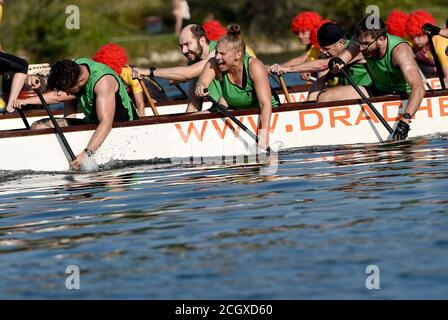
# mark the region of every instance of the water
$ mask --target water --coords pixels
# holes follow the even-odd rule
[[[29,298],[218,299],[440,299],[448,297],[448,164],[448,136],[416,139],[401,143],[298,150],[280,154],[278,172],[270,176],[260,176],[261,165],[213,165],[181,166],[140,164],[102,172],[79,174],[22,173],[0,172],[0,299]],[[80,290],[66,290],[66,270],[70,264],[80,268]],[[380,271],[380,290],[367,290],[365,285],[368,265],[377,265]]]

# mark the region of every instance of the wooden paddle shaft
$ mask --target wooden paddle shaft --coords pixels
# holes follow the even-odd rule
[[[144,79],[140,79],[140,84],[147,99],[149,103],[151,108],[154,115],[158,116],[159,114],[153,101],[148,90],[143,80]]]
[[[289,103],[293,102],[292,101],[290,96],[286,85],[282,76],[278,75],[279,79],[281,85],[286,98],[286,101]]]

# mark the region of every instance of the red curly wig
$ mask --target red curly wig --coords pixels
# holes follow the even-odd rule
[[[387,29],[388,33],[402,38],[406,36],[406,24],[409,18],[409,15],[404,12],[403,11],[394,9],[390,13],[388,17],[385,22]]]
[[[327,23],[331,23],[335,24],[336,23],[330,20],[325,19],[323,20],[322,20],[311,30],[310,35],[310,41],[311,43],[314,47],[319,49],[320,47],[318,40],[317,33],[319,29],[323,24]]]
[[[304,32],[308,30],[310,31],[313,30],[322,19],[322,17],[316,12],[310,11],[306,11],[300,13],[293,18],[291,25],[291,30],[294,34],[298,34],[300,32]]]
[[[205,22],[202,27],[204,28],[206,35],[206,36],[210,41],[214,41],[218,40],[224,35],[227,33],[227,30],[219,21],[215,20],[212,20]]]
[[[431,14],[426,11],[422,10],[416,10],[410,14],[406,24],[406,33],[412,37],[415,36],[423,35],[422,28],[422,27],[425,23],[429,23],[435,25],[435,20]]]
[[[120,75],[124,66],[128,64],[128,59],[126,51],[123,47],[113,43],[109,43],[99,48],[95,54],[92,58],[94,61],[102,63],[108,66],[112,69],[119,75]]]

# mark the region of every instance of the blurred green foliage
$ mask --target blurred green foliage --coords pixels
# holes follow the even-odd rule
[[[148,50],[162,52],[168,49],[175,50],[177,39],[172,33],[174,21],[171,11],[171,0],[107,0],[15,0],[5,2],[3,22],[0,26],[2,48],[9,52],[27,56],[33,64],[44,61],[51,62],[61,58],[81,56],[91,56],[99,46],[110,41],[114,41],[126,47],[132,58],[146,55]],[[231,0],[221,1],[199,0],[188,0],[191,10],[192,18],[189,22],[202,23],[205,18],[211,14],[225,24],[235,22],[241,24],[247,35],[251,38],[267,39],[274,42],[280,38],[291,38],[290,25],[292,19],[298,12],[306,10],[316,10],[326,18],[341,23],[348,31],[363,15],[367,6],[373,4],[379,6],[383,19],[394,7],[409,12],[418,8],[429,10],[442,25],[448,15],[446,0],[428,0],[423,3],[416,0],[376,0],[374,4],[369,0],[316,0],[306,3],[295,0],[278,0],[274,1],[252,0]],[[79,5],[81,16],[81,28],[77,30],[69,30],[64,26],[68,15],[64,12],[68,5]],[[146,32],[144,28],[144,21],[146,16],[160,16],[163,20],[163,34],[153,35]]]

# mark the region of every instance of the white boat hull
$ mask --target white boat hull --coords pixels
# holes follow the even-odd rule
[[[94,155],[94,159],[99,166],[115,160],[126,161],[160,159],[170,159],[174,162],[182,159],[248,155],[253,152],[253,140],[234,125],[231,121],[212,114],[201,115],[174,115],[144,118],[138,121],[122,124],[116,124],[104,143]],[[389,133],[370,110],[355,100],[322,104],[292,104],[275,109],[272,115],[270,140],[271,145],[280,144],[280,150],[320,145],[334,145],[364,143],[377,143],[390,139]],[[68,159],[58,138],[51,128],[41,130],[0,131],[0,150],[2,150],[2,170],[65,171],[69,170]],[[413,137],[448,132],[448,99],[447,92],[432,94],[425,98],[412,123],[409,137]],[[96,126],[89,126],[76,126],[64,129],[65,135],[75,154],[80,153],[86,146]],[[398,113],[402,113],[407,102],[395,97],[380,101],[373,99],[375,107],[386,119],[391,126],[395,127]],[[253,110],[234,113],[249,129],[255,132],[259,117]]]

